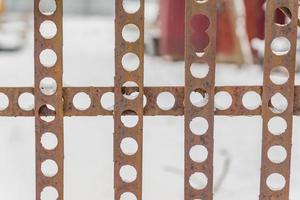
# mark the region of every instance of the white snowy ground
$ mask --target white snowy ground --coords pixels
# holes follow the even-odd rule
[[[113,155],[112,151],[113,131],[113,124],[112,117],[74,117],[65,119],[65,200],[113,200]],[[225,158],[230,158],[229,172],[223,183],[215,195],[215,200],[253,200],[258,199],[261,143],[261,117],[215,117],[215,160],[214,165],[216,182],[217,182],[224,167]],[[112,18],[101,18],[97,17],[83,18],[74,18],[67,17],[64,22],[65,29],[64,36],[64,81],[66,86],[113,86],[114,64],[113,54],[114,44],[113,33],[114,27]],[[183,117],[144,117],[144,163],[143,200],[183,200]],[[35,195],[34,130],[34,118],[0,118],[0,200],[33,200]],[[9,53],[0,52],[0,86],[33,86],[33,39],[31,34],[25,47],[21,52]],[[182,86],[184,82],[184,67],[183,62],[172,63],[161,59],[145,56],[145,86]],[[217,85],[257,85],[262,83],[262,70],[256,66],[249,66],[242,69],[229,65],[217,65]],[[300,199],[300,193],[297,189],[300,185],[300,175],[296,172],[300,167],[300,136],[300,118],[294,117],[294,128],[291,191],[291,199],[295,200]],[[297,83],[300,83],[299,75],[297,75]],[[227,157],[223,155],[226,151]]]

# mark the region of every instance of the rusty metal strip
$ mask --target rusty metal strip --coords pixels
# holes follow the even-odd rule
[[[109,116],[113,115],[113,111],[104,109],[100,104],[100,100],[103,95],[108,92],[114,92],[114,87],[67,87],[63,88],[64,110],[64,116],[70,117],[75,116]],[[146,101],[146,105],[144,108],[144,115],[149,116],[182,116],[184,113],[184,107],[183,103],[184,97],[184,87],[144,87],[144,93]],[[261,115],[261,106],[254,110],[247,109],[243,104],[242,100],[245,93],[250,92],[256,92],[260,97],[262,94],[262,86],[219,86],[215,88],[215,93],[226,91],[232,96],[232,104],[229,109],[223,110],[215,109],[215,115],[224,116],[257,116]],[[18,103],[19,96],[24,93],[34,94],[34,88],[30,87],[18,88],[6,87],[8,88],[0,88],[0,93],[7,94],[9,101],[9,106],[5,109],[0,111],[0,116],[11,117],[29,117],[34,116],[34,110],[27,111],[21,109]],[[167,91],[173,94],[176,100],[174,107],[169,110],[163,110],[158,107],[157,102],[157,97],[161,92],[165,92]],[[86,110],[77,110],[73,104],[73,97],[80,92],[84,92],[91,97],[91,106]],[[294,110],[293,114],[296,116],[300,116],[300,87],[295,85],[294,100]],[[52,112],[46,110],[46,109],[41,111],[40,115],[45,115]],[[132,90],[128,88],[125,90]]]
[[[209,200],[213,199],[213,140],[214,118],[214,103],[215,81],[215,71],[216,39],[216,19],[217,11],[216,0],[202,1],[186,0],[186,13],[185,30],[186,34],[185,45],[185,66],[185,109],[184,113],[185,121],[185,188],[185,200],[196,199]],[[206,48],[196,54],[196,48],[193,42],[195,35],[199,34],[197,27],[193,27],[192,22],[193,17],[198,15],[205,16],[209,19],[209,27],[202,34],[206,33],[209,38],[209,42]],[[193,77],[190,70],[192,63],[207,63],[209,67],[209,71],[206,77],[200,79]],[[197,135],[193,133],[190,127],[190,123],[199,117],[200,117],[208,122],[208,129],[203,133]],[[190,97],[191,93],[198,90],[205,92],[208,96],[208,101],[202,107],[198,107],[192,104]],[[190,157],[190,150],[197,145],[200,145],[207,150],[208,154],[207,158],[202,162],[197,162]],[[207,182],[207,184],[199,187],[193,185],[193,178],[199,178],[203,183]]]
[[[297,30],[298,0],[288,0],[284,1],[278,0],[267,0],[266,23],[266,38],[265,55],[264,74],[263,97],[262,111],[263,121],[263,134],[262,157],[260,192],[260,199],[264,200],[276,199],[289,200],[290,171],[291,153],[292,128],[293,120],[294,91],[295,67],[295,59],[297,39]],[[271,70],[278,66],[282,66],[289,72],[289,78],[287,82],[280,85],[273,83],[270,78]],[[285,25],[280,25],[276,24],[274,18],[276,9],[280,9],[283,7],[290,11],[292,17],[290,22]],[[289,40],[291,46],[288,52],[282,52],[279,54],[272,50],[272,43],[279,37],[283,37]],[[270,109],[272,96],[280,94],[287,100],[288,104],[286,110],[277,111],[279,110]],[[281,162],[273,160],[269,153],[270,148],[276,147],[280,146],[284,148],[287,155],[285,159],[280,160]],[[273,129],[273,125],[282,128],[277,130]],[[278,181],[279,185],[273,185]],[[278,178],[275,181],[271,178]]]
[[[63,37],[62,30],[62,26],[63,0],[56,0],[56,6],[53,7],[54,11],[53,13],[49,12],[43,14],[39,7],[41,0],[34,0],[34,32],[35,42],[34,46],[35,48],[34,52],[35,62],[35,86],[34,90],[35,98],[35,117],[36,139],[36,199],[39,200],[45,197],[46,193],[53,190],[57,192],[57,200],[63,200],[64,191],[63,190],[63,175],[64,167],[63,163],[64,153],[63,120],[63,105],[62,72],[63,68],[62,63],[63,58],[62,55],[62,41]],[[55,23],[57,30],[56,35],[51,39],[47,39],[42,36],[40,32],[40,24],[46,20],[50,20]],[[40,53],[46,49],[51,49],[56,53],[57,59],[55,65],[52,67],[45,67],[40,60]],[[53,134],[56,136],[58,143],[56,147],[52,150],[46,149],[46,146],[43,146],[41,140],[45,133],[49,134]],[[43,92],[41,88],[45,91],[49,89],[47,83],[44,85],[40,85],[41,81],[47,77],[51,77],[56,83],[56,92],[55,89],[55,85],[53,85],[54,93],[52,96],[50,92]],[[54,121],[52,116],[45,118],[42,117],[41,112],[47,107],[55,109]],[[57,172],[56,174],[55,167],[57,167]]]
[[[115,86],[114,90],[115,98],[114,121],[115,122],[114,129],[114,179],[115,199],[118,200],[128,193],[135,195],[136,199],[141,200],[142,198],[142,167],[143,133],[143,110],[144,62],[144,0],[135,1],[135,3],[139,3],[139,9],[133,13],[129,13],[125,11],[125,3],[129,3],[122,0],[116,0],[115,13],[116,13],[115,26]],[[123,27],[128,24],[133,24],[138,27],[140,34],[139,39],[134,42],[128,42],[123,38],[122,33]],[[122,63],[122,58],[127,53],[133,53],[138,56],[140,62],[138,68],[133,71],[127,71]],[[132,138],[137,144],[138,148],[136,152],[132,155],[125,154],[120,147],[123,139]],[[122,85],[129,81],[134,82],[137,84],[139,94],[133,98],[125,98]],[[134,113],[138,120],[136,124],[127,124],[121,121],[127,111]],[[132,171],[133,176],[131,177],[122,176],[122,170],[128,170]]]

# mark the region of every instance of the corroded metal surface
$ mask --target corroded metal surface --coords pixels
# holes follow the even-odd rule
[[[54,196],[58,195],[57,199],[62,200],[64,195],[63,186],[63,175],[64,167],[63,163],[64,153],[63,126],[63,101],[62,97],[63,93],[62,86],[62,58],[62,19],[63,5],[62,0],[56,0],[56,6],[53,6],[54,12],[40,9],[40,0],[34,0],[34,30],[35,41],[34,45],[35,69],[35,85],[34,89],[35,99],[35,112],[36,144],[36,199],[39,200],[45,198],[45,195],[49,194],[49,190]],[[56,25],[57,31],[56,35],[51,39],[47,39],[43,37],[40,31],[41,24],[46,20],[52,21]],[[45,50],[53,50],[56,54],[57,59],[53,66],[42,64],[41,53]],[[43,146],[41,141],[44,134],[53,134],[56,136],[58,144],[55,148],[50,150]],[[47,117],[43,117],[40,112],[48,107],[55,110],[54,116]],[[48,84],[54,84],[54,91],[49,91]]]
[[[63,55],[62,48],[63,42],[62,27],[63,0],[55,0],[54,12],[48,12],[45,7],[40,10],[40,0],[34,0],[35,68],[35,83],[34,87],[11,88],[7,87],[0,88],[0,93],[6,95],[9,103],[6,108],[0,108],[0,116],[18,117],[16,116],[35,117],[36,127],[36,200],[45,199],[45,193],[53,192],[57,200],[63,200],[64,193],[63,188],[64,153],[63,118],[75,116],[114,116],[115,127],[114,136],[114,178],[115,200],[124,199],[133,194],[138,200],[142,200],[142,165],[143,143],[143,116],[155,116],[162,115],[185,116],[185,179],[184,184],[186,200],[196,199],[213,200],[213,148],[214,116],[263,116],[263,137],[260,200],[289,200],[289,195],[292,125],[292,115],[300,115],[300,86],[294,86],[296,38],[297,32],[298,0],[267,0],[266,33],[266,55],[265,53],[264,86],[215,86],[216,25],[216,0],[186,0],[186,13],[185,82],[185,87],[144,87],[144,0],[137,0],[140,4],[139,9],[131,13],[127,12],[123,4],[125,0],[116,0],[115,41],[115,87],[62,87],[63,63]],[[272,42],[276,37],[284,37],[289,40],[291,44],[289,52],[277,55],[271,50]],[[271,70],[280,65],[287,70],[289,75],[287,82],[280,85],[273,83],[270,78]],[[139,38],[133,42],[127,42],[122,29],[129,24],[133,24],[138,28]],[[129,70],[123,64],[123,56],[128,53],[134,53],[139,59],[138,69]],[[282,162],[272,160],[269,156],[269,149],[275,146],[280,146],[284,148],[286,156]],[[209,73],[202,77],[196,77],[190,68],[193,63],[207,63]],[[160,106],[158,101],[159,95],[166,92],[174,96],[174,104],[168,109]],[[275,23],[274,18],[276,7],[293,19],[286,25],[279,25]],[[57,30],[53,38],[45,37],[41,32],[41,24],[46,21],[55,26]],[[286,123],[281,134],[271,134],[270,121],[275,118],[280,119]],[[53,67],[43,62],[40,53],[47,49],[55,52],[55,61]],[[84,93],[89,99],[90,104],[85,108],[77,108],[74,102],[75,96],[80,93]],[[283,179],[283,187],[274,189],[267,184],[269,176],[275,172],[281,175],[274,178]],[[21,95],[25,93],[30,94],[35,98],[34,108],[28,109],[21,106],[22,100]],[[221,92],[227,92],[231,104],[226,108],[218,107],[217,96]],[[277,109],[270,101],[273,95],[279,95],[287,100],[287,107]],[[137,150],[132,153],[125,152],[121,145],[123,141],[128,138],[136,142]],[[192,158],[190,151],[194,146],[207,152],[207,157],[200,161]],[[205,130],[205,123],[200,125],[204,131],[200,133],[192,129],[191,122],[198,118],[203,120],[208,124]],[[257,105],[246,106],[244,100],[248,91],[257,96]],[[113,94],[111,107],[104,107],[101,103],[102,97],[108,93]],[[43,141],[43,136],[56,137],[57,146],[47,146]],[[205,20],[209,26],[200,28],[193,24],[194,16],[198,20]],[[195,46],[194,40],[209,38],[209,43],[205,46]],[[133,125],[127,123],[126,117],[138,118],[137,123]],[[195,95],[196,100],[191,98],[191,94]],[[224,98],[221,103],[229,100]],[[193,179],[197,180],[196,186]],[[199,181],[204,185],[199,185]],[[43,82],[46,77],[47,81]]]
[[[184,103],[185,107],[184,111],[185,123],[185,179],[184,183],[185,191],[185,200],[196,199],[209,200],[213,199],[213,154],[214,112],[215,72],[216,38],[216,21],[217,11],[216,0],[202,1],[186,0],[185,42],[185,99]],[[194,63],[207,63],[209,70],[205,77],[195,78],[191,72],[191,68]],[[202,133],[196,133],[189,127],[193,120],[199,119],[199,117],[208,123],[208,128]],[[199,147],[206,150],[208,153],[207,157],[199,162],[192,159],[189,152],[195,147]],[[205,30],[201,30],[193,25],[194,19],[200,17],[198,16],[207,18],[209,26]],[[194,104],[190,98],[192,93],[200,91],[200,95],[207,99],[207,102],[199,106]],[[194,46],[195,39],[201,39],[200,34],[209,38],[209,42],[206,47],[198,47]],[[197,184],[195,185],[195,179],[203,183],[202,187]]]
[[[291,151],[291,147],[293,122],[294,90],[295,68],[295,59],[297,39],[298,0],[288,0],[284,1],[278,0],[267,0],[266,21],[266,31],[265,35],[266,39],[264,71],[264,80],[262,100],[263,100],[262,108],[263,126],[262,163],[261,172],[260,195],[260,200],[269,200],[273,199],[288,200],[289,198],[290,173]],[[288,80],[284,83],[277,84],[270,78],[272,70],[279,66],[284,68],[280,70],[287,70],[289,75]],[[286,22],[285,24],[277,24],[274,19],[274,17],[277,9],[283,8],[291,13],[291,20]],[[282,40],[288,40],[290,43],[290,47],[289,51],[278,52],[278,49],[274,48],[273,42],[279,39]],[[271,99],[276,96],[286,100],[287,102],[287,107],[281,110],[275,109]],[[286,152],[286,156],[276,160],[272,159],[270,152],[274,147],[279,148]]]
[[[125,2],[122,0],[116,0],[115,33],[115,83],[114,92],[115,96],[114,123],[114,181],[115,199],[118,200],[129,194],[135,196],[137,200],[142,200],[142,167],[143,133],[143,111],[144,63],[144,0],[135,1],[135,3],[139,3],[139,8],[130,14],[125,8]],[[139,64],[137,68],[131,71],[127,71],[125,64],[122,62],[123,58],[128,53],[133,53],[139,58]],[[139,32],[139,38],[134,42],[127,42],[122,30],[129,24],[138,28]],[[135,141],[137,145],[137,151],[129,155],[120,148],[121,144],[125,139],[129,139]],[[134,83],[138,88],[138,94],[134,93],[126,94],[123,93],[123,86],[128,87]],[[125,112],[132,112],[137,119],[136,123],[130,124],[125,118]]]
[[[100,100],[103,95],[108,92],[114,92],[114,87],[67,87],[63,88],[64,110],[64,116],[70,117],[75,116],[102,116],[113,115],[113,110],[107,110],[101,106]],[[184,87],[144,87],[144,92],[146,103],[144,107],[144,116],[151,116],[164,115],[169,116],[182,116],[184,113],[184,107],[183,103],[184,97]],[[244,106],[242,101],[243,97],[246,92],[254,92],[261,96],[262,90],[262,86],[217,86],[215,89],[215,93],[226,91],[232,96],[232,105],[226,110],[215,109],[215,115],[222,116],[256,116],[261,115],[261,106],[254,110],[249,110]],[[19,117],[34,116],[34,110],[22,110],[18,104],[19,96],[24,93],[29,93],[34,94],[34,88],[29,87],[21,88],[13,88],[9,87],[7,88],[0,88],[0,92],[8,96],[9,102],[9,106],[5,109],[0,111],[0,116],[13,117]],[[174,95],[176,102],[170,110],[161,110],[157,104],[157,97],[160,93],[168,91]],[[74,95],[81,92],[85,92],[91,99],[91,106],[85,110],[79,110],[74,107],[73,102]],[[296,116],[300,116],[300,87],[295,85],[294,100],[294,110],[293,114]],[[52,112],[46,109],[41,111],[41,115],[46,115],[46,113],[50,113]],[[129,87],[125,90],[131,90]]]

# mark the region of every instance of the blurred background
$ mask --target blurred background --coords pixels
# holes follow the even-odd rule
[[[64,0],[64,86],[114,86],[114,1],[98,0]],[[65,200],[80,200],[113,199],[113,117],[65,117]],[[264,35],[264,26],[265,4],[264,0],[219,0],[218,5],[217,54],[216,85],[262,85],[263,75]],[[215,177],[214,194],[216,200],[249,200],[258,199],[260,171],[262,128],[262,121],[260,116],[223,117],[215,116],[215,136],[214,167]],[[183,117],[163,116],[144,117],[143,199],[148,200],[183,200],[184,146],[184,132]],[[146,0],[145,47],[145,86],[184,86],[184,0]],[[34,82],[33,47],[33,0],[0,0],[0,86],[23,87],[32,87]],[[0,200],[33,200],[35,195],[35,151],[34,118],[7,118],[0,118]],[[300,140],[298,132],[300,131],[300,119],[294,116],[294,129],[292,157],[291,200],[300,199],[299,185],[300,181],[297,171],[300,167]],[[200,32],[194,42],[198,52],[204,51],[210,38],[202,32],[208,24],[207,17],[199,15],[195,19],[195,26],[199,27]],[[228,109],[233,102],[229,93],[222,92],[215,95],[215,108],[220,109]],[[262,103],[259,95],[252,93],[243,99],[244,106],[250,109],[259,107]],[[173,106],[175,96],[164,93],[156,100],[160,108],[169,109]],[[280,53],[288,51],[291,45],[282,37],[272,46],[272,50]],[[289,75],[284,69],[280,68],[272,73],[272,80],[279,81],[287,80]],[[278,9],[275,15],[276,23],[283,24],[289,21],[288,13]],[[80,107],[89,107],[89,98],[84,95],[73,100]],[[286,107],[286,102],[279,96],[272,101],[273,106],[279,109]],[[113,109],[113,97],[99,100],[100,105],[109,105],[108,109]],[[27,109],[33,109],[33,98],[21,99],[19,103],[27,105]],[[137,33],[133,26],[127,30],[128,37],[135,38]],[[8,103],[0,94],[0,109],[4,110]],[[135,7],[138,0],[128,0],[128,8]],[[280,151],[274,153],[276,159],[281,159],[282,155]],[[51,0],[45,0],[45,9],[53,3]],[[281,184],[280,179],[271,181],[276,185]],[[298,71],[296,76],[296,85],[300,82]],[[46,29],[46,34],[51,34],[53,30]],[[202,97],[194,100],[198,102],[206,98]],[[195,184],[204,184],[199,180],[195,180]],[[201,66],[195,73],[202,73]],[[134,56],[128,62],[135,63]],[[45,197],[50,200],[54,197]]]

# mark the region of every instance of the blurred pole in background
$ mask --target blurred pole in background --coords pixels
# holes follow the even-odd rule
[[[185,6],[185,0],[160,0],[160,28],[161,32],[160,41],[160,55],[167,55],[172,57],[172,59],[183,59],[184,51],[184,24],[185,14],[184,10]]]
[[[2,14],[5,10],[5,4],[4,0],[0,0],[0,14]]]
[[[248,16],[246,20],[247,22],[247,28],[249,39],[251,40],[254,38],[264,39],[264,30],[265,16],[265,12],[263,8],[264,6],[265,0],[254,0],[248,1],[250,0],[244,0],[245,5],[246,9],[246,15]]]

